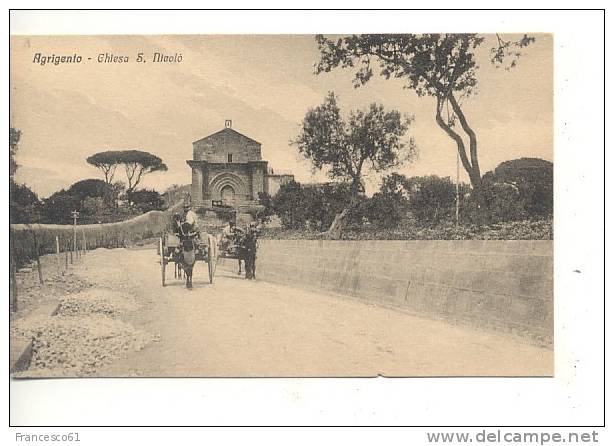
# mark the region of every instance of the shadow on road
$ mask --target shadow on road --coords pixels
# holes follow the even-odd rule
[[[166,282],[164,288],[172,288],[174,287],[185,288],[185,280],[177,279],[173,279],[173,281],[171,282]],[[202,279],[204,280],[194,280],[193,278],[193,287],[212,286],[212,284],[210,284],[208,280]]]

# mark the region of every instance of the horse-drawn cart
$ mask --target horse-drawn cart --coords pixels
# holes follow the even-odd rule
[[[179,271],[179,278],[182,270],[186,277],[186,287],[192,288],[192,270],[196,261],[203,261],[207,263],[208,269],[209,282],[213,284],[213,278],[215,273],[218,254],[218,247],[216,238],[209,234],[205,234],[199,235],[195,233],[186,233],[184,236],[180,237],[173,233],[165,232],[159,240],[159,254],[160,260],[162,285],[166,286],[166,267],[171,263],[175,263],[175,272]]]
[[[245,274],[247,279],[255,279],[255,271],[257,236],[255,231],[247,229],[247,231],[235,230],[230,236],[222,238],[219,245],[219,257],[226,259],[238,259],[239,276],[241,273],[241,262],[243,262],[245,267]]]

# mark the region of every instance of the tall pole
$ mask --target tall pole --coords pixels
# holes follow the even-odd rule
[[[77,232],[76,223],[77,219],[79,216],[79,212],[75,210],[71,212],[71,215],[73,219],[73,250],[76,256],[77,252]]]
[[[55,238],[56,257],[56,261],[58,269],[58,274],[60,273],[61,269],[61,261],[59,243],[59,238],[57,235]]]
[[[459,199],[459,153],[457,149],[457,153],[456,174],[456,206],[455,210],[456,226],[460,225],[459,224],[459,204],[460,206]]]

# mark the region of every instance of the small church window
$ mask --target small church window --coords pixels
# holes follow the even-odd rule
[[[228,154],[227,157],[227,161],[228,163],[232,163],[233,162],[233,158],[232,154]]]

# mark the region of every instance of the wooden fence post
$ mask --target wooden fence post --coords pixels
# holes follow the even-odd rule
[[[61,271],[61,261],[59,243],[59,237],[57,236],[55,236],[56,259],[56,262],[58,270],[58,275]]]
[[[44,283],[41,264],[40,261],[40,255],[39,248],[35,231],[32,231],[34,246],[35,253],[37,266],[38,271],[39,281],[41,285]]]
[[[10,245],[10,278],[11,282],[10,287],[10,296],[9,303],[11,312],[17,312],[18,292],[16,274],[16,266],[14,254],[14,244],[11,236]]]

